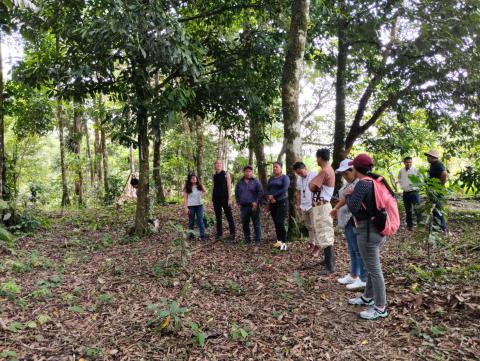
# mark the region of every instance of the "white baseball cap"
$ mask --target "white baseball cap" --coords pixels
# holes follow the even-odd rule
[[[348,170],[352,168],[352,165],[349,164],[353,161],[350,159],[344,159],[340,164],[338,168],[334,171],[337,173],[341,173]]]

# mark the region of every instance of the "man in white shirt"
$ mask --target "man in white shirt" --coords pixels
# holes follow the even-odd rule
[[[412,231],[413,227],[413,223],[412,208],[415,210],[417,222],[418,224],[420,220],[420,214],[418,211],[418,206],[420,203],[420,198],[418,188],[413,185],[409,177],[411,174],[419,178],[419,173],[417,169],[412,166],[413,162],[411,157],[404,157],[404,166],[399,172],[398,176],[398,180],[403,191],[403,200],[406,213],[406,218],[407,228]]]
[[[309,187],[309,184],[312,179],[314,179],[317,174],[316,172],[309,172],[306,166],[303,162],[297,162],[293,165],[293,169],[297,175],[296,194],[296,206],[297,210],[301,215],[306,228],[307,228],[309,237],[309,243],[313,245],[314,239],[313,235],[312,218],[312,211],[311,213],[312,205],[312,193]]]

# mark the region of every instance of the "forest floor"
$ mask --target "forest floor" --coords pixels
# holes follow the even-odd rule
[[[345,241],[339,233],[336,240],[337,272],[329,277],[319,277],[320,266],[302,270],[303,261],[308,260],[307,244],[303,241],[292,244],[287,252],[272,251],[273,230],[267,214],[263,212],[264,244],[257,250],[241,243],[214,242],[212,234],[206,243],[192,242],[187,267],[180,268],[178,254],[181,235],[175,225],[186,225],[186,220],[179,206],[158,207],[154,211],[162,226],[159,232],[141,240],[125,235],[134,215],[133,205],[121,209],[107,208],[99,210],[69,211],[62,217],[58,214],[50,214],[47,228],[18,238],[15,253],[0,255],[0,359],[41,360],[281,360],[479,360],[480,351],[480,212],[454,212],[449,219],[450,236],[427,248],[417,233],[402,230],[388,242],[383,252],[383,265],[387,286],[390,317],[377,321],[358,320],[359,309],[348,305],[345,300],[356,295],[337,283],[337,279],[348,272],[348,255]]]

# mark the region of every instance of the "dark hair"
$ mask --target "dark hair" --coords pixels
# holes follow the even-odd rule
[[[295,163],[294,162],[293,169],[295,171],[301,169],[305,169],[306,167],[306,166],[303,162],[299,161]]]
[[[394,196],[396,195],[384,177],[378,174],[374,173],[372,173],[372,169],[370,168],[353,167],[358,171],[358,172],[374,179],[379,179],[377,178],[382,177],[382,182],[386,187],[393,197]]]
[[[250,165],[246,165],[245,167],[244,165],[243,171],[244,171],[248,169],[252,170],[253,172],[253,167]]]
[[[317,150],[316,155],[317,158],[321,158],[322,159],[325,161],[329,161],[330,159],[330,153],[329,149],[325,148],[324,148]]]
[[[408,160],[412,160],[412,157],[410,156],[406,156],[403,160],[404,162]]]
[[[279,165],[282,169],[283,167],[283,163],[280,161],[276,161],[272,164],[274,165],[276,164]]]
[[[139,180],[137,178],[133,178],[130,180],[130,184],[133,186],[138,186],[139,184]]]
[[[195,173],[189,173],[187,177],[186,183],[185,186],[185,192],[189,194],[192,193],[192,185],[191,181],[192,177],[196,177],[197,179],[197,186],[200,191],[205,191],[205,189],[203,185],[201,184],[200,180],[196,175]]]

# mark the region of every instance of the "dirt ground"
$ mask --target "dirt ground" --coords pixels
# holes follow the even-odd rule
[[[127,236],[126,231],[132,220],[134,208],[71,211],[62,217],[57,214],[50,215],[50,227],[19,238],[15,254],[0,255],[0,358],[11,360],[271,360],[473,360],[480,358],[480,217],[475,214],[451,215],[449,222],[450,236],[428,247],[419,233],[402,230],[388,242],[383,252],[383,266],[386,280],[390,315],[386,320],[361,321],[356,314],[362,309],[347,305],[347,299],[356,295],[338,283],[337,279],[348,272],[348,255],[345,241],[339,232],[336,239],[337,273],[327,277],[318,276],[322,266],[305,269],[302,265],[309,259],[306,242],[294,242],[286,253],[272,250],[273,228],[267,213],[263,212],[264,243],[259,249],[237,242],[232,243],[214,242],[210,226],[208,242],[193,241],[190,245],[190,253],[186,268],[179,266],[179,232],[174,225],[187,225],[180,206],[158,207],[154,212],[162,225],[159,232],[140,240]],[[174,311],[174,300],[182,309]],[[241,230],[236,212],[239,235]]]

